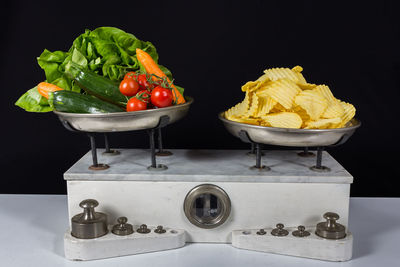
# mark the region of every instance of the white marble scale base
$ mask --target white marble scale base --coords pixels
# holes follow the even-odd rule
[[[114,156],[102,155],[103,150],[98,149],[99,163],[106,163],[111,167],[107,170],[95,171],[87,169],[92,164],[90,151],[65,173],[63,177],[67,180],[68,196],[69,218],[83,211],[78,204],[86,198],[96,199],[100,204],[95,210],[109,214],[109,224],[115,223],[117,217],[124,216],[133,224],[161,225],[186,230],[187,242],[209,242],[232,243],[232,231],[240,229],[256,229],[273,227],[278,223],[283,223],[287,227],[296,227],[301,224],[311,228],[323,220],[322,215],[328,211],[340,214],[339,223],[348,226],[349,199],[350,185],[354,178],[335,160],[327,152],[323,153],[322,163],[332,171],[324,173],[311,171],[309,167],[315,165],[315,157],[304,158],[297,155],[297,151],[266,151],[261,163],[269,167],[271,171],[261,171],[249,169],[255,164],[255,158],[246,155],[247,150],[171,150],[174,155],[167,157],[157,157],[158,163],[167,165],[168,169],[164,171],[150,171],[146,168],[150,165],[150,151],[138,149],[117,149],[122,153]],[[221,225],[212,229],[203,229],[192,224],[185,215],[183,208],[185,198],[189,191],[196,186],[205,183],[217,185],[227,193],[231,202],[231,211],[227,220]]]
[[[91,260],[130,255],[152,252],[173,249],[183,247],[186,241],[184,230],[166,229],[166,233],[159,234],[154,232],[155,227],[147,227],[152,230],[150,233],[142,234],[135,231],[132,235],[120,236],[116,235],[111,232],[112,226],[109,227],[109,233],[101,237],[93,239],[79,239],[72,236],[69,229],[64,236],[64,247],[65,257],[70,260],[78,260],[80,261]]]
[[[315,227],[309,227],[305,229],[310,232],[310,235],[306,237],[296,237],[292,235],[293,231],[297,230],[297,228],[284,228],[290,232],[287,236],[273,236],[271,233],[272,228],[268,229],[264,229],[267,233],[263,235],[258,235],[257,232],[260,229],[246,230],[237,230],[232,232],[232,246],[237,248],[264,252],[294,256],[330,261],[349,261],[352,257],[353,236],[349,231],[345,238],[337,240],[331,240],[318,237],[315,233]]]

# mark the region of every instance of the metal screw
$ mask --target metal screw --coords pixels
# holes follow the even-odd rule
[[[138,233],[145,234],[149,233],[151,230],[147,228],[147,225],[146,224],[142,224],[137,230]]]
[[[257,235],[265,235],[266,233],[267,232],[263,229],[260,229],[257,233]]]
[[[162,228],[164,227],[160,225],[158,226],[157,227],[154,231],[155,233],[162,234],[166,232],[166,230]]]

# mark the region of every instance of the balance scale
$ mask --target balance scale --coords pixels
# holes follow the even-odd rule
[[[162,148],[161,129],[172,120],[161,113],[158,123],[149,128],[150,150],[136,149],[110,149],[106,134],[105,149],[97,149],[93,132],[83,129],[88,123],[80,124],[79,117],[69,118],[70,114],[58,114],[59,118],[68,130],[88,133],[93,148],[70,168],[64,175],[67,184],[70,227],[64,235],[65,257],[71,260],[90,260],[180,248],[188,242],[227,243],[237,248],[332,261],[346,261],[351,259],[353,238],[348,228],[350,186],[354,178],[332,157],[322,147],[333,144],[327,139],[335,137],[334,143],[339,144],[347,140],[359,125],[357,121],[352,121],[351,130],[344,133],[325,131],[303,135],[302,139],[328,133],[322,140],[331,144],[320,144],[315,153],[308,151],[307,146],[303,151],[289,150],[275,150],[263,151],[257,138],[266,138],[253,132],[252,125],[240,125],[222,120],[229,131],[253,146],[250,152],[243,150],[175,150],[166,151]],[[294,144],[307,144],[307,140],[286,139]],[[158,132],[158,156],[155,147],[155,136]],[[287,130],[283,135],[291,133]]]

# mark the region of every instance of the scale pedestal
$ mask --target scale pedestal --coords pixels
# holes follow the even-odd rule
[[[227,243],[235,242],[232,237],[239,238],[245,243],[234,231],[243,231],[247,229],[273,229],[277,223],[282,223],[290,229],[303,225],[308,229],[315,229],[316,225],[323,220],[321,215],[328,211],[340,214],[340,223],[348,229],[349,198],[350,188],[353,178],[343,167],[326,152],[322,154],[324,165],[329,168],[330,172],[315,172],[310,169],[315,163],[315,157],[300,157],[297,151],[264,151],[263,162],[271,170],[251,168],[254,164],[254,157],[248,156],[244,150],[172,150],[173,156],[156,158],[159,163],[166,165],[168,169],[161,171],[148,171],[148,151],[137,149],[118,149],[120,154],[111,156],[99,153],[99,161],[111,167],[105,170],[95,171],[88,169],[92,161],[90,151],[63,175],[67,179],[69,219],[82,211],[78,204],[84,199],[96,199],[100,204],[97,210],[107,214],[110,225],[115,224],[118,217],[125,216],[134,227],[135,231],[142,224],[155,226],[162,225],[167,228],[184,230],[186,234],[186,242],[204,242]],[[351,259],[351,233],[347,237],[348,243],[345,256],[341,255],[328,258],[320,257],[315,258],[338,261]],[[284,243],[286,239],[289,246],[291,238],[272,237],[269,231],[262,241]],[[311,237],[304,237],[295,241],[308,245],[315,236]],[[263,251],[308,257],[307,255],[259,249]],[[322,239],[330,244],[338,241]],[[239,247],[238,243],[232,245]],[[254,249],[250,247],[241,248]]]

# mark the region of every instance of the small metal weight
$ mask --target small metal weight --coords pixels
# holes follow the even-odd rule
[[[132,234],[134,232],[133,227],[132,225],[127,223],[128,219],[125,217],[119,217],[117,220],[118,224],[114,225],[112,229],[112,233],[116,235],[123,236]]]
[[[285,228],[284,230],[284,225],[281,223],[279,223],[275,226],[277,227],[271,231],[271,234],[275,236],[287,236],[288,234],[288,232]]]
[[[161,234],[166,233],[166,230],[162,227],[164,226],[161,225],[157,226],[157,228],[153,231],[156,233]]]
[[[99,212],[95,212],[94,208],[100,204],[96,200],[92,199],[87,199],[80,202],[79,206],[84,209],[83,212],[72,217],[71,222],[71,235],[77,238],[82,239],[90,239],[100,237],[108,233],[107,224],[107,215]]]
[[[138,233],[145,234],[152,232],[150,231],[152,230],[148,229],[146,224],[142,224],[137,230]]]
[[[323,238],[330,239],[341,239],[346,237],[346,233],[345,226],[342,225],[336,222],[339,218],[339,215],[335,213],[331,212],[326,212],[323,216],[326,220],[326,222],[321,222],[317,224],[316,229],[316,235],[317,235]]]
[[[301,225],[299,227],[298,225],[298,230],[293,231],[292,234],[293,236],[298,237],[306,237],[310,235],[310,232],[306,231],[305,232],[305,227]]]
[[[267,233],[264,229],[261,229],[255,233],[258,235],[265,235]]]

